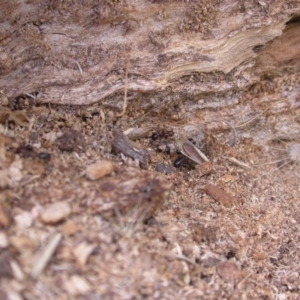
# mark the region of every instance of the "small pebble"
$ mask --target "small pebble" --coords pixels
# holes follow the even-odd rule
[[[68,216],[71,212],[71,209],[68,203],[64,202],[58,202],[51,204],[45,208],[40,217],[40,219],[43,223],[48,224],[54,224],[58,223],[68,217]]]
[[[96,180],[108,175],[113,172],[114,168],[114,164],[110,161],[100,161],[93,164],[91,165],[86,168],[86,176],[91,180]]]

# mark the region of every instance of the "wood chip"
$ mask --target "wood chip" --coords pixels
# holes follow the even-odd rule
[[[53,255],[59,244],[62,238],[62,234],[60,233],[56,233],[50,240],[36,255],[34,260],[33,263],[31,274],[32,278],[37,278],[42,271],[43,271]]]
[[[8,240],[6,234],[4,232],[0,232],[0,248],[7,248],[8,244]]]
[[[86,176],[91,180],[96,180],[108,175],[113,172],[114,168],[115,168],[113,163],[110,161],[99,161],[94,164],[90,165],[86,168]]]
[[[7,214],[5,210],[4,209],[0,203],[0,225],[4,227],[8,227],[10,223],[10,219]]]
[[[8,185],[8,175],[6,170],[0,170],[0,189],[5,189]]]
[[[14,260],[13,259],[10,263],[11,267],[12,270],[15,278],[19,281],[23,281],[25,278],[25,276],[21,268],[18,263]]]
[[[91,286],[86,279],[77,275],[72,275],[69,280],[65,282],[64,286],[66,291],[73,296],[82,295],[84,295],[90,292],[92,288]]]
[[[228,207],[231,206],[235,203],[235,198],[219,188],[215,186],[210,184],[206,184],[206,185],[204,188],[205,193],[221,204]]]
[[[71,212],[71,209],[68,203],[64,202],[55,202],[57,203],[50,204],[42,213],[40,217],[40,219],[43,223],[48,224],[55,224],[60,222],[67,218]]]
[[[144,127],[135,128],[131,128],[124,132],[128,137],[129,139],[134,140],[138,140],[147,137],[151,131],[155,127],[151,126],[142,126]]]
[[[94,250],[95,249],[95,245],[86,243],[87,242],[82,242],[75,248],[73,252],[79,266],[85,266],[88,258]]]
[[[205,251],[201,257],[201,264],[206,268],[210,268],[220,264],[221,263],[223,259],[222,256],[210,251],[211,250],[205,250]]]

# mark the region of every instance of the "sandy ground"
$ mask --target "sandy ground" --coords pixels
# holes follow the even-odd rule
[[[168,106],[167,112],[163,104],[148,108],[138,107],[130,100],[124,117],[115,117],[122,104],[117,107],[101,104],[85,107],[35,105],[30,97],[7,103],[1,108],[0,165],[1,206],[0,215],[0,299],[299,299],[299,198],[300,153],[299,144],[300,100],[297,88],[288,81],[273,81],[267,79],[239,95],[239,101],[221,107],[208,98],[194,100],[190,99]],[[188,140],[197,145],[210,161],[196,164],[179,154],[178,137],[184,141]]]

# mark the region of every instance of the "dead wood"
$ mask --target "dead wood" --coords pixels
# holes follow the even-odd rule
[[[224,1],[214,0],[181,2],[169,1],[148,1],[144,0],[130,1],[90,1],[73,3],[73,1],[37,2],[23,2],[19,4],[8,1],[1,1],[0,53],[0,87],[3,94],[11,100],[25,95],[33,101],[67,104],[90,104],[124,91],[126,85],[130,95],[149,92],[155,92],[165,96],[181,93],[188,95],[197,95],[212,92],[222,92],[246,87],[260,79],[253,74],[252,68],[259,52],[268,42],[281,35],[286,23],[296,14],[300,12],[300,4],[294,1]],[[128,66],[128,77],[125,81],[126,74]]]

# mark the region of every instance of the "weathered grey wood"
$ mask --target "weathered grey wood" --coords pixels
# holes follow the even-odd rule
[[[197,1],[183,2],[135,0],[131,1],[97,1],[78,2],[74,5],[72,1],[38,2],[14,4],[10,1],[2,1],[0,5],[0,88],[3,94],[9,98],[14,98],[26,93],[36,97],[41,102],[68,104],[90,104],[123,91],[126,83],[129,92],[152,92],[168,94],[182,92],[190,94],[199,94],[204,92],[221,91],[245,87],[259,79],[251,72],[257,53],[256,49],[281,35],[287,21],[295,14],[300,12],[300,3],[295,1],[234,1],[230,0],[218,1]],[[193,74],[198,77],[197,83],[180,79]],[[210,74],[217,74],[218,80],[210,80]],[[128,67],[128,78],[126,82],[125,74]]]

